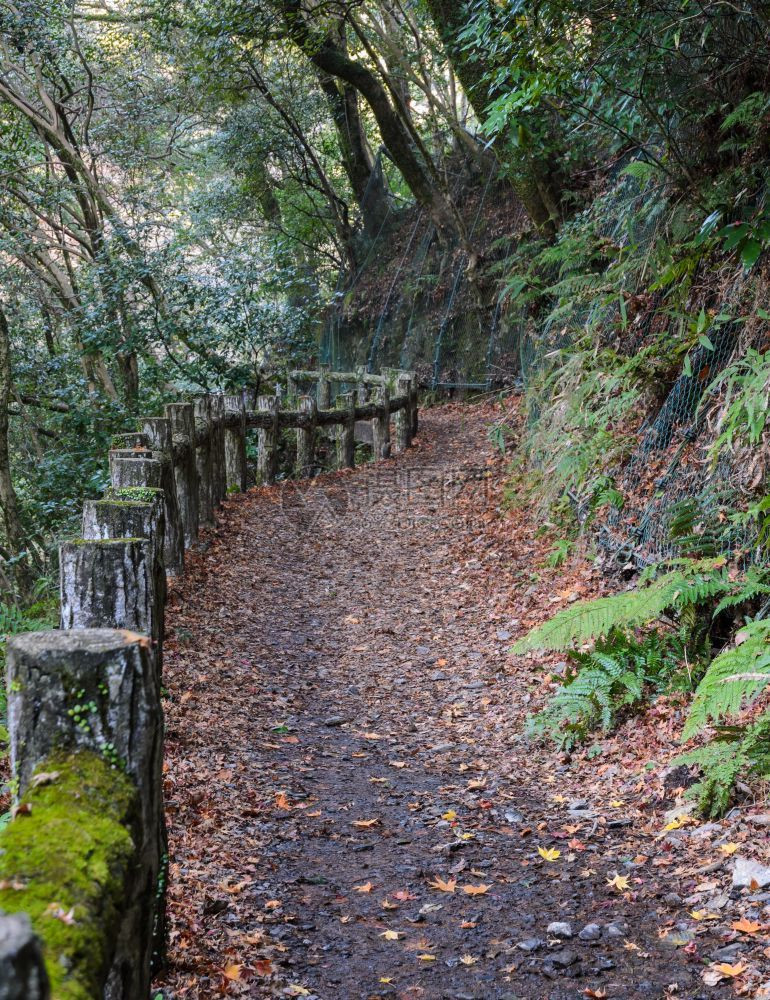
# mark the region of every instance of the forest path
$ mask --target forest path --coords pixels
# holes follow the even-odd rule
[[[380,465],[260,490],[231,501],[169,601],[166,682],[169,688],[166,787],[171,841],[171,964],[160,986],[174,1000],[220,996],[480,1000],[723,996],[720,986],[705,992],[695,957],[660,941],[658,931],[666,916],[664,867],[628,894],[606,884],[617,873],[630,875],[636,824],[608,806],[599,815],[593,802],[568,803],[558,755],[535,751],[521,738],[521,717],[531,689],[532,672],[512,669],[508,647],[519,627],[515,601],[525,592],[531,600],[535,523],[499,520],[499,462],[485,436],[494,405],[472,407],[453,405],[423,413],[416,449]],[[546,931],[551,921],[569,921],[576,936],[562,941]],[[561,850],[554,863],[540,858],[537,847]]]

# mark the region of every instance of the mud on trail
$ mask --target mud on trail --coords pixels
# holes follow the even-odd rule
[[[700,927],[695,947],[660,934],[684,913],[665,849],[647,830],[666,803],[611,801],[593,781],[596,765],[530,746],[522,737],[522,718],[543,682],[528,663],[514,663],[508,647],[525,624],[563,604],[558,573],[547,584],[532,582],[540,549],[527,514],[499,515],[501,468],[485,434],[496,408],[450,406],[425,412],[415,450],[381,465],[252,492],[231,502],[171,598],[167,645],[167,795],[170,832],[170,967],[158,987],[173,998],[237,997],[408,998],[471,1000],[732,996],[728,984],[705,988],[699,975],[712,940],[710,926]],[[593,570],[584,566],[574,586],[587,592],[598,587]],[[606,779],[614,788],[631,779],[620,762]],[[617,875],[630,879],[626,892],[608,883]]]

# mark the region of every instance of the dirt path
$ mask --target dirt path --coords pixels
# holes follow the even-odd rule
[[[498,521],[486,475],[494,460],[484,434],[491,409],[454,407],[426,412],[416,450],[387,463],[284,488],[256,491],[230,502],[207,550],[195,558],[169,609],[167,794],[171,832],[171,966],[162,986],[168,998],[313,996],[325,1000],[372,998],[623,998],[723,996],[722,986],[705,990],[696,955],[660,940],[659,928],[669,916],[669,877],[635,879],[625,894],[606,883],[616,874],[636,874],[634,831],[618,806],[597,814],[594,802],[574,802],[561,784],[559,756],[538,756],[521,738],[520,722],[530,689],[511,665],[507,647],[520,622],[511,616],[513,594],[527,588],[535,524],[507,535]],[[573,938],[547,928],[554,921],[571,923]],[[555,862],[541,858],[537,847],[561,852]]]

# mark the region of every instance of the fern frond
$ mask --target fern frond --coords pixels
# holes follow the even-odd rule
[[[747,625],[742,631],[743,642],[724,651],[713,660],[697,689],[683,733],[682,740],[688,740],[711,722],[737,714],[743,706],[752,703],[770,681],[770,621],[759,621]]]
[[[646,586],[607,597],[579,602],[563,610],[516,642],[511,652],[521,653],[534,649],[561,651],[607,634],[614,628],[622,630],[646,624],[654,620],[668,608],[700,603],[726,590],[729,584],[724,574],[692,574],[682,571],[672,571]]]

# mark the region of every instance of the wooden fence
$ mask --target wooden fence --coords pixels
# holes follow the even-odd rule
[[[417,385],[413,373],[335,373],[325,370],[291,373],[287,392],[250,401],[248,395],[207,395],[166,406],[165,416],[139,419],[136,432],[117,436],[109,453],[110,487],[102,498],[85,502],[81,536],[60,548],[61,630],[16,636],[7,643],[8,723],[14,791],[13,818],[0,836],[0,958],[0,997],[137,1000],[149,997],[151,975],[163,963],[165,887],[167,860],[162,794],[163,718],[161,703],[166,575],[183,573],[185,555],[227,494],[247,487],[247,430],[257,428],[257,482],[272,484],[278,473],[279,448],[288,429],[296,434],[296,474],[315,474],[318,438],[331,432],[339,468],[354,466],[356,438],[370,440],[375,461],[390,455],[392,415],[396,452],[409,448],[417,428]],[[353,385],[331,402],[333,384]]]

